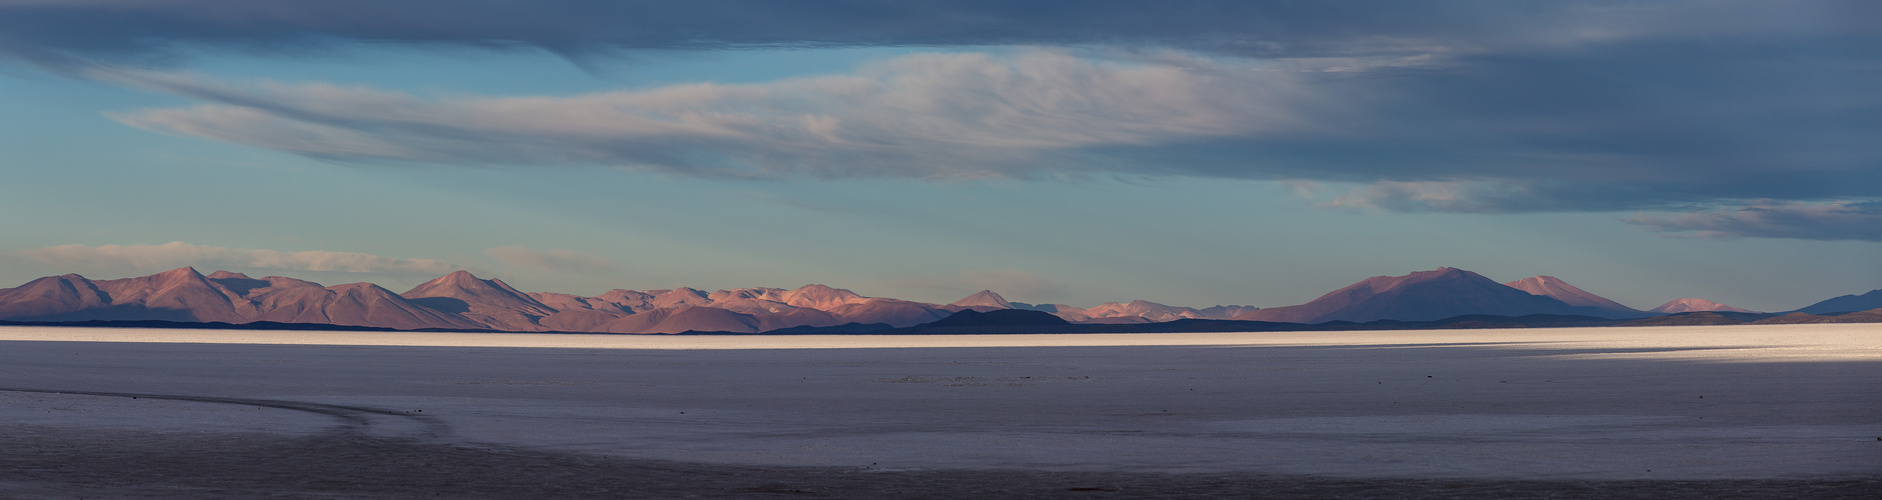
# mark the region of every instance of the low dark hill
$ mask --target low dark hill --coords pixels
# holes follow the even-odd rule
[[[971,309],[965,309],[944,318],[928,323],[881,333],[904,334],[957,334],[1040,333],[1082,333],[1088,331],[1087,327],[1105,325],[1075,325],[1055,315],[1041,311],[1014,309],[1000,309],[981,312]]]
[[[1819,315],[1831,313],[1865,311],[1882,308],[1882,288],[1859,295],[1845,295],[1821,301],[1797,310],[1799,312]]]
[[[763,333],[770,334],[798,335],[807,334],[864,334],[881,332],[894,329],[894,327],[886,323],[860,323],[852,322],[840,325],[819,327],[809,326],[801,326],[772,330]]]
[[[1716,325],[1736,325],[1770,318],[1777,315],[1765,313],[1746,313],[1723,311],[1700,311],[1673,314],[1624,322],[1616,326],[1693,326]]]
[[[1071,323],[1055,315],[1041,311],[1014,309],[1003,309],[980,312],[970,309],[966,309],[925,325],[932,327],[1002,326],[1055,326],[1070,325]]]
[[[1822,315],[1799,312],[1784,315],[1750,322],[1750,324],[1805,324],[1828,323],[1875,323],[1882,322],[1882,307],[1871,310],[1845,313],[1823,314]]]
[[[1257,321],[1193,319],[1181,319],[1159,323],[1129,324],[1088,324],[1080,326],[1088,327],[1088,333],[1194,333],[1217,332],[1260,332],[1316,330],[1317,326],[1297,323]]]

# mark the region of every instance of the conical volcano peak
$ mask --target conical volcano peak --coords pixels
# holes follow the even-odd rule
[[[156,274],[154,276],[165,279],[186,278],[203,278],[203,275],[192,267],[186,266]]]
[[[828,310],[846,304],[864,301],[865,297],[846,289],[835,288],[820,284],[810,284],[797,289],[784,292],[780,294],[785,303],[797,307],[806,307],[821,310]]]
[[[227,270],[219,270],[205,277],[208,279],[244,279],[242,280],[254,279],[243,273],[226,271]]]
[[[1688,312],[1754,312],[1748,310],[1717,303],[1711,300],[1695,298],[1683,298],[1674,300],[1653,309],[1652,312],[1666,313],[1670,314]]]
[[[446,283],[460,285],[472,285],[485,282],[467,270],[457,270],[432,281],[434,283]]]
[[[1506,283],[1504,285],[1535,295],[1553,298],[1573,306],[1585,306],[1619,312],[1636,312],[1636,310],[1613,301],[1578,288],[1558,278],[1551,276],[1536,276]]]
[[[458,270],[419,285],[403,294],[409,298],[416,296],[432,296],[451,293],[446,290],[469,291],[475,292],[479,291],[500,290],[505,287],[495,285],[487,280],[480,279],[468,271]]]
[[[1015,308],[1012,304],[996,293],[989,290],[983,290],[952,303],[950,305],[962,307],[988,307],[1002,309],[1011,309]]]

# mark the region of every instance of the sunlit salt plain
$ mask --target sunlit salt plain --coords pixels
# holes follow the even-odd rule
[[[0,433],[9,428],[307,435],[345,431],[431,442],[708,463],[842,466],[885,470],[1008,468],[1193,472],[1245,471],[1351,477],[1625,479],[1810,478],[1882,473],[1882,324],[1420,331],[1069,335],[830,336],[657,336],[246,331],[0,327]],[[230,400],[280,402],[262,407]]]

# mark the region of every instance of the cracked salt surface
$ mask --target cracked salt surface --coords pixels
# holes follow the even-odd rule
[[[827,465],[875,470],[1010,469],[1085,471],[1250,472],[1338,477],[1593,479],[1833,478],[1882,474],[1882,328],[1872,324],[1703,327],[1222,334],[706,337],[573,335],[147,330],[0,327],[0,388],[274,401],[277,406],[0,390],[0,422],[46,429],[302,435],[343,432],[424,442],[705,463],[776,466]]]

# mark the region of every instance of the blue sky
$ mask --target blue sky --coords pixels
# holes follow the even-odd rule
[[[0,287],[64,271],[111,279],[190,265],[339,283],[369,281],[400,290],[453,269],[469,269],[531,290],[594,294],[613,288],[839,285],[869,295],[947,302],[986,287],[1019,301],[1081,305],[1142,299],[1178,305],[1293,305],[1365,277],[1456,266],[1505,281],[1546,273],[1640,309],[1685,296],[1775,311],[1882,286],[1882,41],[1877,8],[1859,2],[1315,3],[1180,2],[1156,7],[1130,2],[689,2],[683,5],[630,2],[0,2],[0,260]]]

